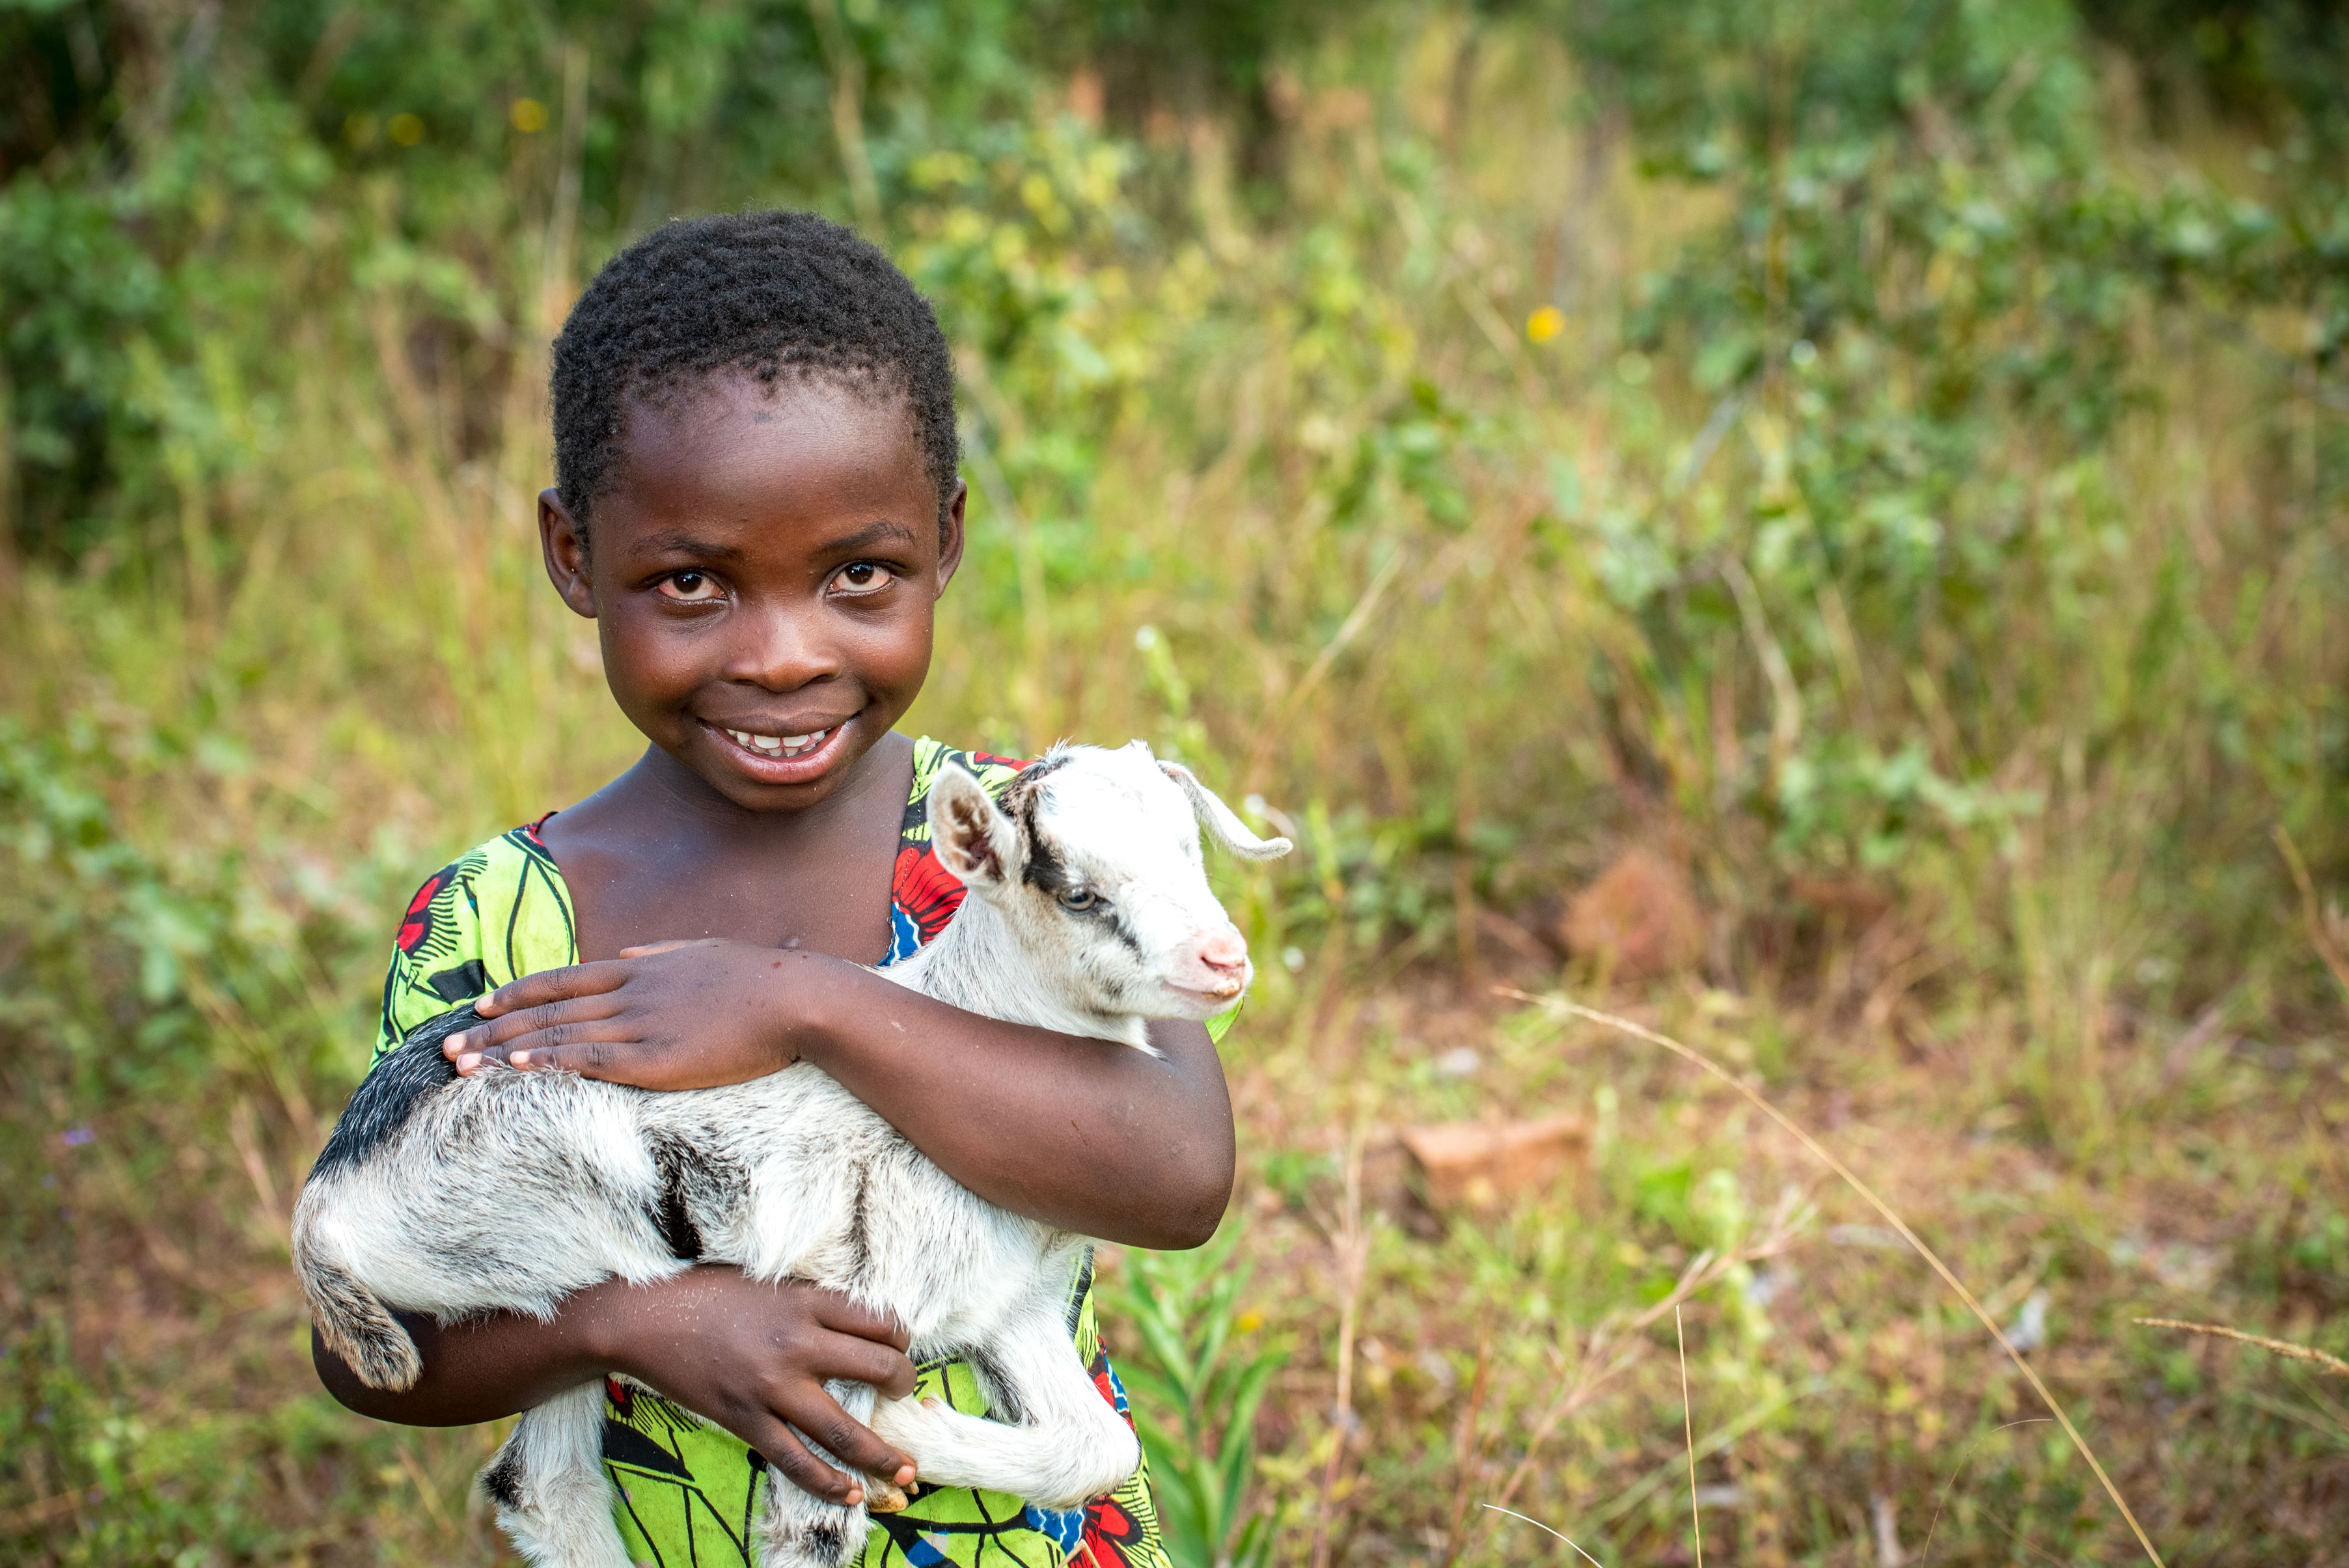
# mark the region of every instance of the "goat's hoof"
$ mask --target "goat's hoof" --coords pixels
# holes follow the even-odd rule
[[[892,1514],[904,1511],[910,1501],[907,1493],[890,1480],[874,1477],[866,1477],[864,1484],[866,1497],[864,1504],[869,1513]]]

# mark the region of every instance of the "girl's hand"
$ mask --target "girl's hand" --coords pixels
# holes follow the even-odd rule
[[[697,1089],[748,1081],[790,1065],[797,1057],[791,1044],[792,999],[834,961],[806,951],[709,939],[626,949],[618,960],[575,965],[527,976],[507,984],[475,1005],[483,1020],[442,1044],[461,1075],[473,1074],[486,1059],[525,1070],[554,1068],[653,1090]]]
[[[648,1288],[614,1282],[573,1298],[564,1312],[585,1311],[604,1363],[731,1431],[804,1491],[849,1506],[864,1499],[859,1474],[910,1486],[917,1476],[914,1463],[847,1414],[823,1387],[827,1378],[869,1383],[891,1398],[913,1392],[916,1371],[905,1355],[908,1337],[895,1324],[832,1292],[795,1282],[761,1284],[730,1267],[705,1265]],[[792,1428],[821,1445],[855,1474],[844,1474],[812,1453]]]

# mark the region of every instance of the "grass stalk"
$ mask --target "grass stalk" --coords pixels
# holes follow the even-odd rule
[[[1595,1568],[1603,1568],[1597,1559],[1570,1538],[1544,1522],[1519,1512],[1489,1502],[1480,1505],[1486,1509],[1531,1524],[1563,1542]]]
[[[1522,1002],[1580,1018],[1663,1048],[1702,1069],[1735,1092],[1776,1124],[1860,1197],[1932,1268],[1990,1334],[2066,1434],[2130,1529],[2148,1560],[2159,1568],[2167,1564],[2106,1469],[2056,1397],[1956,1273],[1873,1189],[1788,1116],[1701,1052],[1671,1037],[1625,1018],[1554,996],[1539,996],[1510,987],[1495,987],[1496,993]]]
[[[1685,1353],[1685,1337],[1682,1309],[1676,1303],[1673,1312],[1683,1410],[1684,1438],[1691,1490],[1692,1521],[1696,1568],[1702,1568],[1703,1557],[1700,1503],[1697,1493],[1696,1456],[1692,1428],[1692,1410],[1690,1400]]]
[[[2141,1317],[2131,1320],[2138,1325],[2173,1329],[2200,1335],[2223,1338],[2258,1347],[2284,1357],[2311,1364],[2332,1376],[2349,1377],[2349,1362],[2321,1350],[2222,1325],[2155,1317]]]
[[[2018,1427],[2038,1424],[2051,1424],[2049,1417],[2030,1417],[2005,1423],[1986,1434],[1982,1434],[1970,1442],[1940,1490],[1926,1539],[1919,1552],[1918,1561],[1920,1564],[1929,1560],[1932,1542],[1938,1532],[1938,1524],[1956,1483],[1971,1461],[1975,1451],[1985,1438]]]
[[[2302,854],[2288,830],[2279,823],[2272,831],[2273,838],[2287,865],[2302,903],[2302,919],[2312,946],[2342,992],[2344,1004],[2349,1004],[2349,950],[2344,947],[2349,932],[2337,912],[2328,911],[2321,906],[2315,888]]]
[[[1498,1505],[1513,1502],[1537,1469],[1544,1448],[1566,1420],[1588,1407],[1609,1385],[1643,1360],[1650,1347],[1644,1333],[1702,1290],[1728,1277],[1734,1269],[1777,1255],[1791,1245],[1806,1212],[1790,1199],[1784,1202],[1761,1238],[1725,1252],[1704,1251],[1690,1262],[1666,1295],[1627,1319],[1609,1318],[1591,1329],[1572,1375],[1533,1424],[1526,1438],[1519,1461],[1500,1490]],[[1485,1532],[1463,1556],[1481,1560],[1495,1522],[1487,1521]],[[1487,1502],[1486,1507],[1506,1513],[1508,1509]]]
[[[1349,1139],[1341,1210],[1333,1243],[1340,1282],[1339,1338],[1330,1449],[1320,1480],[1311,1554],[1312,1568],[1327,1568],[1331,1541],[1330,1532],[1338,1482],[1352,1423],[1352,1365],[1361,1293],[1367,1262],[1368,1241],[1361,1211],[1361,1166],[1365,1131],[1359,1124]]]

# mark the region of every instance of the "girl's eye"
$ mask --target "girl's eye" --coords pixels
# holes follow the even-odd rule
[[[896,575],[891,568],[874,562],[859,561],[849,564],[839,570],[831,581],[833,591],[852,595],[873,593],[885,587],[896,579]]]
[[[1059,902],[1070,911],[1081,912],[1093,909],[1101,901],[1095,893],[1087,888],[1079,888],[1064,891],[1058,895]]]
[[[661,581],[658,587],[662,595],[678,602],[694,603],[711,602],[720,596],[717,583],[706,574],[696,571],[684,571],[672,574]]]

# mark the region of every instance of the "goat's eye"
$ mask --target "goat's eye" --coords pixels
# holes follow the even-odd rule
[[[1077,888],[1062,891],[1057,897],[1062,907],[1072,911],[1082,912],[1095,908],[1101,901],[1090,888]]]

